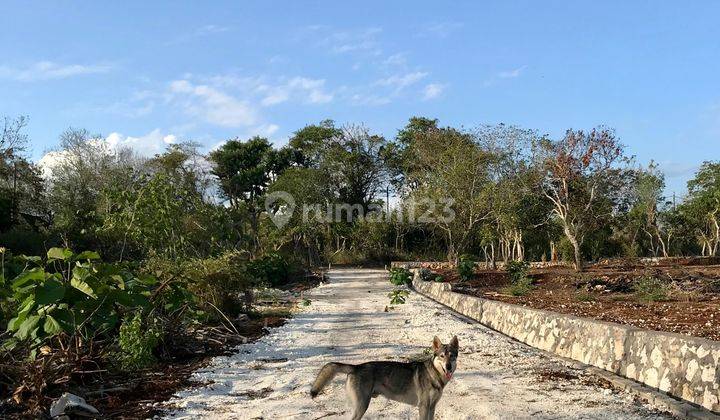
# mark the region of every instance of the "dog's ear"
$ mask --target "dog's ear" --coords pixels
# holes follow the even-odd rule
[[[432,344],[433,351],[437,352],[442,346],[442,344],[440,340],[437,336],[434,336],[433,341],[433,346]]]
[[[459,342],[457,336],[453,336],[449,344],[450,347],[453,348],[457,350],[459,347]]]

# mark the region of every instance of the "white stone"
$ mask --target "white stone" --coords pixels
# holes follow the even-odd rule
[[[645,373],[645,377],[644,382],[649,386],[657,388],[658,386],[658,373],[656,369],[652,368],[649,368]]]
[[[701,378],[703,382],[713,382],[715,378],[715,372],[716,368],[712,366],[703,369]]]
[[[693,378],[698,370],[699,367],[697,361],[693,359],[688,364],[688,366],[686,372],[686,380],[690,382],[694,379]]]
[[[662,352],[657,348],[659,347],[655,347],[651,353],[651,360],[654,367],[659,368],[661,367],[663,361],[663,357]]]

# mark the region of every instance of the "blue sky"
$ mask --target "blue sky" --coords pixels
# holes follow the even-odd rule
[[[684,193],[684,184],[703,160],[720,160],[720,2],[608,1],[523,1],[411,2],[367,1],[354,3],[334,1],[180,2],[49,2],[5,1],[0,19],[0,116],[29,115],[33,159],[56,146],[59,133],[69,126],[86,128],[117,143],[131,144],[148,154],[161,150],[165,143],[189,138],[210,148],[229,138],[261,134],[282,145],[291,133],[306,124],[330,118],[340,122],[363,122],[375,131],[391,137],[413,114],[439,118],[442,124],[472,126],[485,123],[508,122],[560,137],[566,128],[591,128],[601,123],[613,128],[639,162],[658,161],[667,174],[668,192]]]

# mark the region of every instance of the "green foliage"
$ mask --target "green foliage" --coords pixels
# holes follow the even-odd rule
[[[290,268],[285,258],[276,253],[271,253],[251,261],[247,264],[247,273],[259,284],[274,287],[280,286],[284,284],[289,280]]]
[[[437,282],[444,282],[445,280],[443,276],[441,275],[437,275],[434,277],[434,281]]]
[[[457,265],[457,271],[460,277],[464,281],[468,281],[472,279],[474,275],[476,263],[474,257],[467,255],[460,256],[460,260]]]
[[[122,313],[147,307],[149,303],[148,296],[155,279],[148,277],[140,277],[118,266],[100,262],[98,253],[93,252],[73,253],[70,249],[52,248],[47,252],[47,257],[44,261],[38,257],[25,257],[25,268],[7,284],[12,292],[8,298],[18,306],[6,329],[14,336],[4,344],[11,347],[20,342],[28,341],[34,345],[63,332],[69,334],[77,333],[86,336],[102,335],[115,328]]]
[[[118,341],[118,345],[120,350],[118,356],[118,362],[123,369],[132,371],[145,368],[155,362],[153,351],[159,343],[162,336],[160,330],[157,326],[155,320],[151,318],[144,322],[140,313],[136,313],[128,315],[124,318],[119,330]]]
[[[412,274],[409,269],[401,268],[396,268],[390,268],[390,275],[389,279],[392,284],[398,286],[407,285],[411,284],[412,280]]]
[[[409,296],[409,292],[407,290],[401,289],[396,289],[391,292],[387,295],[390,299],[390,304],[392,305],[403,304],[406,302],[406,298]]]
[[[422,281],[431,281],[435,279],[436,275],[437,274],[433,273],[430,269],[425,268],[421,268],[419,271],[419,276]]]
[[[592,294],[588,292],[584,291],[580,292],[576,295],[576,300],[580,302],[591,302],[596,301],[596,297]]]
[[[529,273],[530,268],[530,264],[526,261],[509,261],[506,267],[506,271],[510,278],[511,283],[514,283],[526,278]]]
[[[508,286],[503,289],[503,293],[508,294],[514,296],[523,296],[529,294],[532,290],[532,279],[525,277],[515,282]]]
[[[653,277],[644,276],[634,282],[634,286],[635,294],[639,300],[647,302],[654,302],[667,300],[670,292],[670,287],[661,280]]]

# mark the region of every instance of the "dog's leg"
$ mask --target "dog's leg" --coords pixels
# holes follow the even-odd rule
[[[360,420],[368,408],[371,398],[371,389],[363,389],[360,384],[355,375],[349,374],[346,383],[346,390],[350,404],[351,404],[353,411],[351,418],[353,420]]]
[[[419,420],[433,420],[434,418],[435,409],[436,403],[427,403],[421,402],[419,409]]]

